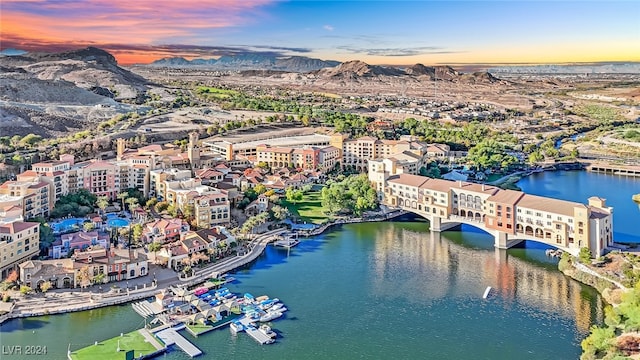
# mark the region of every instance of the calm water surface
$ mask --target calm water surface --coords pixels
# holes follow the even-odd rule
[[[261,346],[244,334],[233,337],[227,328],[195,338],[183,333],[205,352],[205,359],[409,359],[578,359],[580,352],[579,341],[586,335],[591,324],[602,322],[602,300],[596,291],[564,276],[556,270],[556,262],[544,256],[544,248],[495,250],[490,235],[464,227],[462,232],[429,233],[426,221],[352,224],[303,242],[291,251],[270,248],[250,268],[236,272],[237,281],[229,290],[281,298],[290,310],[284,318],[272,324],[281,335],[275,345]],[[45,359],[64,359],[70,342],[72,350],[141,327],[142,319],[128,305],[70,314],[13,320],[2,325],[0,342],[4,345],[48,345],[49,354]],[[180,350],[174,350],[160,359],[188,359]],[[481,298],[487,285],[496,289],[486,301]],[[2,359],[13,360],[22,357],[2,355]]]
[[[640,193],[640,178],[607,175],[582,171],[554,172],[546,172],[534,174],[521,180],[516,184],[525,192],[542,196],[547,196],[572,201],[586,203],[588,198],[592,196],[598,196],[606,198],[608,206],[614,207],[614,240],[618,242],[631,242],[640,243],[640,232],[637,227],[640,222],[640,205],[632,201],[632,195]]]
[[[556,261],[545,256],[543,248],[527,242],[525,249],[495,250],[490,235],[467,227],[439,235],[430,233],[426,221],[409,221],[348,225],[320,236],[305,240],[290,252],[270,248],[249,268],[236,272],[237,282],[229,287],[233,291],[281,298],[290,310],[284,318],[273,323],[280,336],[276,345],[260,346],[243,333],[233,337],[226,328],[195,338],[183,333],[205,352],[204,358],[231,359],[404,359],[408,358],[441,359],[578,359],[580,352],[579,344],[591,325],[602,321],[602,300],[596,291],[564,276],[556,270]],[[0,344],[5,347],[15,345],[47,345],[49,354],[42,359],[65,359],[69,343],[72,350],[142,327],[145,322],[127,305],[70,314],[13,320],[0,326]],[[640,241],[636,226],[640,221],[640,211],[630,195],[640,192],[640,179],[629,178],[582,172],[546,172],[523,179],[518,184],[525,192],[581,202],[594,195],[604,197],[615,209],[614,234],[617,241]],[[188,359],[180,350],[174,350],[160,359]],[[487,285],[496,289],[486,301],[481,298]],[[34,359],[2,354],[2,360]]]

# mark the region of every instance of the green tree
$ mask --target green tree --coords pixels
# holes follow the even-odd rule
[[[154,207],[158,202],[158,199],[154,197],[152,197],[145,203],[145,207],[148,209],[150,209]]]
[[[589,264],[590,263],[592,258],[592,254],[589,248],[585,247],[580,248],[578,259],[579,257],[579,261],[585,264]]]
[[[264,184],[260,183],[261,184],[257,184],[253,189],[258,195],[263,194],[268,190]]]
[[[287,188],[285,194],[287,201],[291,202],[295,204],[299,201],[303,200],[304,196],[304,194],[301,190],[297,190],[292,187],[288,187],[290,188]]]
[[[90,285],[92,280],[92,276],[90,275],[88,266],[86,265],[79,269],[77,274],[76,277],[78,284],[81,288],[85,288]]]
[[[95,227],[94,223],[92,222],[86,222],[84,223],[83,224],[83,229],[85,232],[89,232],[93,230]]]
[[[22,138],[20,141],[20,144],[25,145],[30,148],[37,144],[37,143],[42,141],[42,137],[41,136],[30,133]]]
[[[132,238],[135,243],[138,243],[140,240],[142,236],[143,232],[143,226],[140,224],[138,223],[132,226]]]
[[[45,293],[53,287],[52,283],[49,281],[44,281],[40,286],[40,292],[41,290],[44,294]]]
[[[611,349],[615,335],[613,329],[609,328],[599,328],[595,326],[591,328],[591,334],[580,343],[583,350],[583,355],[581,358],[591,359],[589,358],[599,358]]]
[[[289,211],[286,207],[278,206],[280,205],[277,205],[273,206],[271,210],[270,210],[274,219],[281,221],[285,219],[290,215]]]
[[[104,215],[105,210],[108,206],[109,205],[109,201],[107,197],[105,196],[99,196],[96,201],[96,204],[97,206],[101,211]]]
[[[148,251],[153,252],[154,255],[154,259],[156,259],[157,251],[161,250],[162,246],[163,245],[159,242],[154,241],[148,245]]]
[[[20,288],[20,293],[24,295],[26,295],[32,292],[32,288],[28,286],[24,285],[21,285]]]
[[[158,202],[155,206],[155,211],[159,213],[165,211],[169,207],[169,203],[164,201],[160,202]]]
[[[104,283],[106,276],[105,274],[101,272],[94,276],[93,276],[91,280],[92,280],[93,284],[100,284]]]
[[[125,201],[129,206],[129,211],[132,215],[134,211],[134,210],[138,208],[139,204],[139,200],[137,198],[133,197],[130,197],[125,200]]]

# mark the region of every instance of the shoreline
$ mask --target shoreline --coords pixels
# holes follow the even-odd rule
[[[173,284],[160,287],[156,286],[134,290],[125,295],[113,295],[110,300],[102,294],[97,294],[89,292],[67,292],[63,294],[70,294],[69,298],[76,300],[73,304],[60,304],[56,306],[53,301],[49,304],[39,304],[55,296],[40,298],[31,298],[24,302],[38,302],[40,310],[28,311],[17,313],[15,308],[19,301],[13,303],[12,310],[8,313],[0,316],[0,324],[13,319],[62,314],[96,309],[104,307],[120,305],[150,297],[154,295],[159,291],[168,289]],[[264,251],[269,243],[279,234],[287,230],[280,228],[256,236],[252,241],[252,247],[249,253],[224,260],[207,268],[199,270],[197,274],[188,279],[179,279],[179,285],[188,287],[204,283],[214,272],[221,274],[235,270],[256,260]],[[363,218],[354,218],[346,220],[338,220],[326,224],[302,236],[308,237],[316,236],[321,234],[335,226],[344,224],[387,221],[406,214],[404,210],[385,213],[383,217]]]

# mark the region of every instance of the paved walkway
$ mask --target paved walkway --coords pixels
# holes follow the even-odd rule
[[[129,302],[154,296],[160,289],[175,285],[189,286],[201,283],[212,277],[213,273],[222,274],[249,263],[257,258],[264,250],[269,242],[273,240],[277,234],[286,231],[283,229],[278,229],[256,236],[249,244],[250,251],[243,255],[226,258],[207,267],[196,271],[196,275],[188,279],[178,279],[177,276],[159,279],[155,286],[150,284],[136,287],[129,280],[129,289],[125,289],[118,293],[105,293],[95,292],[98,288],[87,289],[80,291],[57,291],[45,294],[32,296],[25,299],[18,300],[9,318],[36,316],[85,310],[118,304]]]
[[[161,350],[165,348],[161,343],[157,341],[156,337],[151,334],[146,328],[142,328],[144,329],[139,329],[138,331],[145,339],[148,342],[158,350]]]

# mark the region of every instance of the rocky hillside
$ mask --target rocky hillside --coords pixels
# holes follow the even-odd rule
[[[199,59],[187,60],[180,57],[166,58],[155,61],[147,66],[156,67],[163,67],[184,68],[193,67],[204,68],[214,70],[240,71],[253,70],[270,70],[290,72],[307,72],[338,65],[337,61],[328,61],[300,56],[281,56],[270,54],[251,53],[251,54],[228,55],[220,57],[219,59]]]
[[[89,128],[120,113],[131,111],[132,107],[116,100],[136,98],[146,90],[147,80],[118,66],[114,56],[100,49],[90,47],[85,49],[60,53],[32,53],[16,56],[0,56],[0,133],[15,135],[37,134],[46,137],[54,137]]]
[[[369,79],[375,79],[379,81],[393,81],[393,78],[398,78],[404,81],[432,81],[436,79],[439,81],[448,81],[466,83],[493,83],[501,80],[486,72],[462,73],[449,66],[426,66],[422,64],[416,64],[405,68],[370,65],[360,61],[349,61],[332,68],[322,69],[313,73],[316,78],[325,80],[332,79],[348,79],[352,80]]]
[[[319,78],[345,78],[349,79],[353,78],[368,77],[368,78],[382,76],[401,76],[407,74],[401,70],[396,68],[371,65],[361,61],[356,60],[347,62],[346,62],[332,68],[321,69],[316,73]]]
[[[53,81],[62,80],[72,83],[81,88],[89,90],[94,89],[108,89],[116,99],[135,98],[140,92],[144,92],[147,81],[139,76],[118,66],[114,57],[106,51],[92,47],[79,50],[59,53],[31,53],[19,56],[0,56],[0,66],[23,70],[41,80]]]

